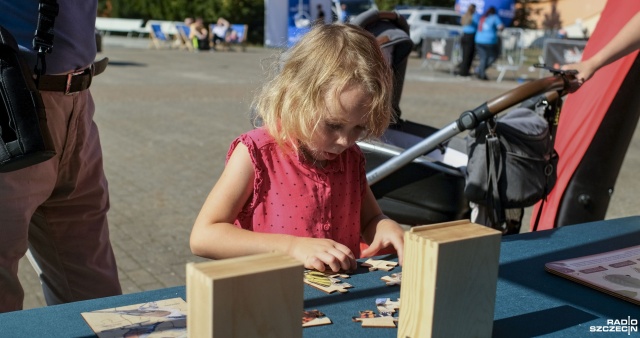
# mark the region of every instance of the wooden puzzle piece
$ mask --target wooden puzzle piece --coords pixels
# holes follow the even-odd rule
[[[399,285],[401,284],[401,280],[402,274],[400,271],[400,273],[396,273],[392,274],[389,276],[384,276],[380,278],[381,280],[385,281],[386,285],[391,286],[395,285]]]
[[[348,292],[347,288],[352,288],[353,286],[347,283],[342,282],[340,279],[336,278],[336,274],[329,275],[328,273],[313,271],[307,270],[309,271],[305,271],[303,280],[307,284],[311,286],[327,293],[332,293],[336,291],[343,293]]]
[[[319,285],[324,287],[328,287],[332,285],[332,280],[325,274],[321,272],[309,270],[308,270],[304,272],[304,281],[307,282]]]
[[[376,300],[376,304],[378,311],[379,312],[381,316],[392,316],[400,306],[400,300],[395,301],[391,301],[391,299],[389,298],[377,298]]]
[[[356,317],[352,317],[353,322],[361,322],[361,327],[376,328],[395,328],[398,318],[390,316],[385,316],[375,315],[372,310],[365,310],[360,312],[360,316]]]
[[[397,318],[388,316],[380,316],[382,317],[366,318],[357,318],[361,322],[362,327],[367,328],[395,328],[398,320]]]
[[[331,324],[331,320],[327,317],[323,313],[316,309],[317,310],[303,311],[302,322],[302,327],[308,327],[324,325]]]
[[[310,322],[303,323],[302,327],[309,327],[327,325],[332,324],[332,321],[327,317],[323,317],[321,318],[315,318],[309,321]]]
[[[380,260],[368,259],[368,260],[361,264],[361,265],[365,267],[369,267],[369,271],[373,271],[380,270],[389,271],[393,269],[394,267],[398,265],[398,263],[392,261]]]
[[[336,291],[341,292],[339,293],[344,293],[348,292],[347,288],[352,288],[353,286],[347,283],[342,282],[340,283],[333,283],[329,286],[325,286],[321,285],[305,280],[304,282],[309,285],[315,288],[330,294]]]

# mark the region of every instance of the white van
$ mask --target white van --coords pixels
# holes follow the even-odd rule
[[[460,24],[461,15],[452,9],[435,7],[411,7],[405,8],[397,7],[396,11],[406,19],[410,27],[410,38],[419,54],[422,50],[422,42],[425,37],[448,37],[462,34],[462,28]]]

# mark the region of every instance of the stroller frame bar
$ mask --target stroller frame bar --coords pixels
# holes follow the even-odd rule
[[[554,76],[538,79],[517,87],[486,102],[473,110],[464,112],[458,119],[396,156],[390,159],[378,167],[367,173],[367,179],[370,186],[378,182],[392,173],[411,162],[416,158],[434,150],[441,144],[463,131],[472,129],[501,112],[519,103],[535,96],[548,93],[563,96],[578,89],[579,85],[577,78],[570,72],[556,71]]]

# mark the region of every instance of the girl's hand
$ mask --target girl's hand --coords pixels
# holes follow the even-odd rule
[[[374,238],[368,248],[361,252],[361,257],[370,257],[375,255],[379,251],[392,245],[397,252],[399,264],[403,265],[404,230],[394,220],[384,218],[376,226]]]
[[[339,243],[329,239],[298,237],[293,237],[288,252],[289,255],[302,262],[306,269],[314,269],[322,272],[328,269],[334,272],[345,271],[354,271],[357,267],[356,258],[349,248]]]

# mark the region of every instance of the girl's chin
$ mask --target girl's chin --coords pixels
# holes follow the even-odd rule
[[[323,154],[324,159],[330,161],[335,159],[340,155],[338,154],[331,153],[325,152],[323,152],[322,156]]]

